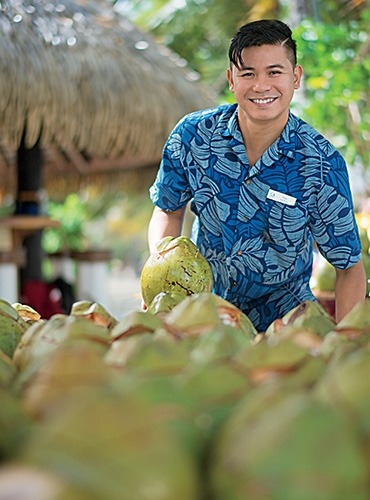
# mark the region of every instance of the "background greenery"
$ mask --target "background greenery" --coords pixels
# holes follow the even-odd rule
[[[261,0],[168,0],[119,0],[111,3],[113,7],[179,55],[189,67],[198,73],[200,80],[213,89],[220,103],[234,100],[226,85],[225,71],[227,64],[227,52],[231,37],[241,24],[254,19],[277,17],[287,22],[292,27],[298,46],[298,56],[304,70],[303,86],[293,104],[294,110],[329,138],[347,159],[350,169],[355,165],[363,171],[364,179],[370,163],[370,94],[370,43],[368,27],[370,23],[370,2],[363,0],[297,0],[291,1]],[[146,232],[152,208],[146,192],[107,193],[98,195],[87,191],[69,196],[63,204],[49,201],[49,214],[61,222],[61,229],[44,231],[44,247],[48,252],[65,248],[79,249],[107,246],[112,249],[115,257],[139,270],[142,262],[147,256]]]

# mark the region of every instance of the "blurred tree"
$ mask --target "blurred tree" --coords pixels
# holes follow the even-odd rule
[[[301,112],[306,119],[328,136],[343,153],[351,164],[360,161],[365,168],[370,166],[370,134],[369,130],[370,116],[370,96],[369,92],[370,82],[370,46],[368,28],[370,20],[370,8],[362,10],[361,14],[356,13],[355,18],[344,18],[338,22],[314,22],[307,19],[294,29],[294,33],[297,40],[299,50],[298,55],[304,69],[304,82],[305,104]]]

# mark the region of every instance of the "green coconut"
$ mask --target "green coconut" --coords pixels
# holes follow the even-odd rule
[[[367,299],[355,305],[337,324],[335,329],[329,332],[324,336],[322,344],[320,348],[320,354],[327,359],[339,359],[360,348],[368,348],[370,345],[370,299]]]
[[[28,326],[19,314],[17,310],[8,302],[4,299],[0,299],[0,350],[4,352],[7,356],[12,357],[17,346]]]
[[[18,397],[8,390],[0,387],[0,462],[2,462],[6,459],[14,458],[28,436],[30,434],[32,426],[31,421]]]
[[[116,325],[118,321],[107,311],[105,307],[98,303],[90,301],[83,300],[81,301],[75,302],[72,306],[70,314],[76,316],[81,316],[92,321],[97,324],[112,329]]]
[[[145,263],[141,272],[140,283],[142,297],[144,302],[147,306],[151,303],[155,296],[162,292],[174,291],[183,293],[184,297],[188,295],[205,291],[211,291],[213,287],[213,277],[211,268],[207,260],[200,252],[196,245],[189,238],[181,236],[176,238],[170,237],[166,237],[159,241],[157,245],[157,251],[151,254]]]
[[[313,272],[313,277],[315,280],[315,289],[324,292],[333,292],[335,289],[336,277],[336,273],[335,269],[326,259],[322,258],[317,265]]]
[[[258,333],[249,318],[238,308],[226,300],[210,292],[204,291],[185,298],[169,312],[165,317],[165,322],[185,336],[197,335],[212,331],[221,325],[230,326],[240,331],[247,337],[251,339]]]
[[[319,302],[306,300],[286,313],[281,319],[277,320],[270,324],[266,331],[266,335],[274,335],[278,330],[287,326],[291,327],[292,326],[306,329],[322,337],[335,328],[335,322],[334,320]]]
[[[163,323],[160,318],[148,311],[131,311],[124,315],[124,317],[112,328],[111,333],[112,340],[114,341],[134,335],[149,333],[154,333],[157,329],[161,328]]]
[[[162,314],[170,311],[179,303],[184,299],[184,293],[177,291],[168,291],[166,292],[161,292],[157,295],[153,299],[148,307],[147,312],[153,314]]]
[[[151,336],[141,337],[144,339],[128,346],[130,350],[125,361],[125,365],[126,371],[139,374],[145,374],[170,375],[178,373],[189,364],[189,354],[187,346],[172,336],[164,334],[163,335],[151,334]],[[122,342],[127,342],[128,339]]]
[[[218,360],[220,361],[208,365],[202,364],[193,364],[184,369],[178,385],[181,394],[186,394],[186,399],[190,398],[193,407],[196,414],[195,419],[203,427],[206,434],[210,436],[215,434],[221,424],[233,411],[236,406],[240,401],[251,389],[251,385],[247,377],[238,371],[230,362]]]
[[[329,368],[317,383],[315,394],[321,401],[336,409],[340,412],[348,415],[348,418],[355,422],[365,431],[369,440],[370,437],[370,427],[369,423],[370,409],[370,401],[369,397],[370,389],[370,351],[359,348],[338,359],[334,359],[329,365]]]
[[[370,250],[370,241],[368,233],[366,229],[360,225],[358,227],[361,244],[362,252],[368,254]]]
[[[13,360],[2,351],[0,349],[0,387],[8,387],[11,383],[17,373],[17,370]]]
[[[232,326],[223,324],[216,327],[210,331],[196,337],[192,337],[189,339],[192,343],[192,347],[190,353],[191,361],[199,365],[207,365],[210,363],[216,363],[222,361],[228,360],[233,356],[241,349],[245,346],[251,344],[252,340],[247,337],[241,330]]]
[[[33,361],[41,361],[57,348],[61,344],[67,342],[87,342],[99,352],[104,353],[109,347],[111,340],[108,329],[89,320],[84,317],[78,316],[69,316],[61,314],[57,314],[48,320],[40,321],[30,326],[22,337],[14,353],[14,360],[18,369],[22,370]]]
[[[214,448],[210,453],[211,458],[209,467],[210,475],[211,498],[215,500],[256,498],[266,500],[270,499],[283,500],[309,500],[316,499],[335,500],[349,498],[364,500],[368,498],[368,467],[355,425],[336,410],[314,401],[307,391],[287,393],[281,388],[274,386],[263,386],[259,390],[250,392],[224,424],[217,436]]]
[[[41,320],[41,315],[33,308],[29,305],[16,302],[17,303],[12,303],[12,306],[18,313],[28,324],[32,324],[37,321]]]
[[[197,469],[197,462],[179,438],[175,434],[170,424],[177,416],[167,408],[158,408],[135,398],[125,398],[117,391],[97,388],[94,392],[58,412],[53,419],[48,420],[27,442],[20,457],[23,463],[39,467],[58,476],[62,476],[65,481],[86,493],[90,499],[128,500],[148,499],[171,500],[178,498],[184,500],[195,500],[199,491],[199,473]]]
[[[360,330],[364,333],[370,333],[370,299],[365,299],[354,306],[341,320],[336,326],[336,330],[339,331],[350,328]]]
[[[163,412],[163,417],[168,423],[168,428],[194,458],[201,457],[204,450],[206,431],[202,421],[197,420],[198,409],[194,403],[194,399],[190,391],[185,390],[183,383],[183,374],[175,374],[170,376],[161,374],[149,374],[149,375],[125,372],[123,376],[116,377],[114,381],[114,386],[115,390],[119,391],[120,398],[124,399],[129,402],[131,400],[143,402],[153,410],[155,409],[159,412]]]
[[[75,401],[85,398],[89,392],[99,386],[103,386],[110,381],[111,371],[99,354],[87,343],[68,343],[60,346],[46,358],[38,370],[34,371],[22,388],[21,395],[23,406],[29,415],[36,419],[46,421],[68,405],[74,405]]]

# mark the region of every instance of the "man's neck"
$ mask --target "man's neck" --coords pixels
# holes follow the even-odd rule
[[[239,115],[238,120],[250,166],[254,165],[256,162],[262,155],[275,141],[281,134],[286,124],[288,118],[287,116],[280,120],[268,121],[263,121],[243,120]]]

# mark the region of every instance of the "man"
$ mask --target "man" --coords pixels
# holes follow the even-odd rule
[[[313,241],[324,256],[336,269],[336,320],[340,320],[355,304],[366,297],[366,279],[345,161],[336,149],[314,129],[289,111],[294,92],[300,87],[302,69],[296,60],[296,45],[289,27],[279,20],[261,20],[244,25],[232,39],[229,51],[230,64],[227,73],[229,88],[234,94],[236,103],[193,113],[183,118],[173,130],[164,148],[162,161],[150,194],[155,207],[149,227],[148,236],[150,249],[154,251],[156,242],[163,237],[180,235],[186,206],[189,201],[196,216],[195,242],[212,267],[215,281],[214,292],[233,303],[246,313],[258,331],[264,331],[273,320],[280,317],[304,300],[316,300],[309,285],[312,270]]]

